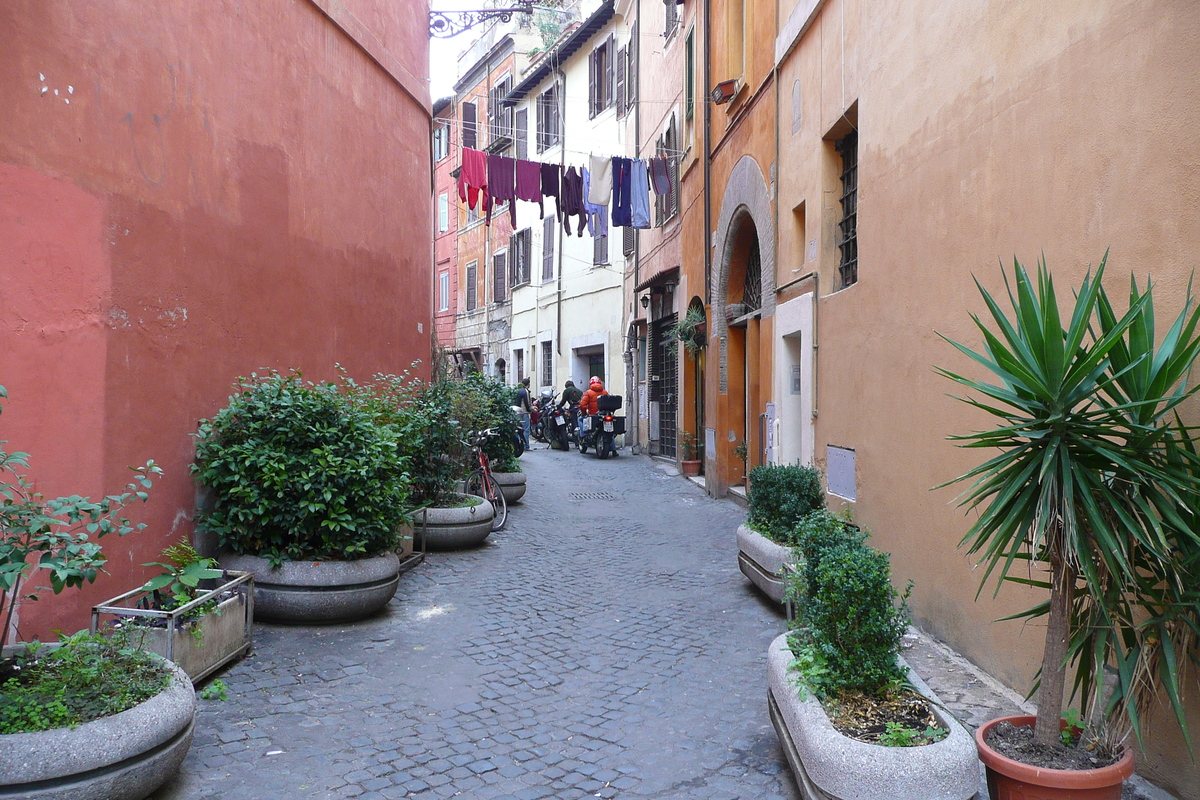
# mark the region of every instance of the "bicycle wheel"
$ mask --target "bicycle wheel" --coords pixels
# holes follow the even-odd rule
[[[489,483],[491,488],[490,493],[484,490],[483,470],[477,469],[468,476],[465,482],[465,490],[467,494],[480,497],[488,501],[492,504],[494,512],[492,523],[492,530],[497,531],[502,529],[506,523],[507,515],[507,504],[502,491],[493,478]]]

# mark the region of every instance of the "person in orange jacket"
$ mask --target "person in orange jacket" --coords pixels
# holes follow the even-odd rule
[[[591,376],[589,383],[589,389],[583,394],[579,404],[580,413],[586,415],[594,415],[598,413],[597,397],[609,394],[598,376]]]

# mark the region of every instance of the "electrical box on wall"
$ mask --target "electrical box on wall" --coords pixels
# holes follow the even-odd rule
[[[856,452],[852,449],[828,445],[827,450],[827,488],[830,493],[851,501],[856,501],[856,481],[855,462]]]

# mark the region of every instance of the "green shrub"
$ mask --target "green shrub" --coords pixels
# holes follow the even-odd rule
[[[816,564],[808,566],[812,576],[808,586],[808,599],[804,607],[807,630],[801,633],[803,643],[811,647],[823,669],[816,679],[809,679],[810,686],[818,695],[826,696],[844,692],[857,692],[879,697],[892,685],[907,678],[897,662],[900,642],[908,623],[906,600],[912,584],[896,606],[897,594],[891,583],[889,557],[849,539],[814,551],[819,556]]]
[[[480,413],[471,419],[473,430],[496,429],[497,435],[489,440],[485,447],[493,472],[521,472],[520,466],[514,445],[514,437],[521,425],[513,408],[516,402],[516,390],[495,379],[479,373],[472,373],[460,384],[480,401],[478,408]],[[473,469],[475,464],[470,464],[468,468]]]
[[[782,543],[788,543],[791,531],[797,523],[813,511],[823,508],[824,500],[819,471],[811,466],[761,466],[751,469],[748,524],[762,534]]]
[[[804,625],[804,605],[807,600],[809,585],[815,585],[816,571],[825,549],[842,544],[863,544],[867,536],[850,522],[849,513],[834,515],[824,508],[810,513],[802,519],[789,531],[786,543],[793,547],[790,568],[785,578],[786,601],[793,602],[796,614],[793,624]]]
[[[304,382],[299,374],[241,378],[228,406],[209,419],[200,420],[194,475],[215,493],[213,506],[198,513],[198,524],[217,534],[221,546],[234,552],[261,556],[276,564],[289,560],[353,560],[377,555],[393,548],[409,499],[409,484],[395,426],[380,423],[336,385]]]

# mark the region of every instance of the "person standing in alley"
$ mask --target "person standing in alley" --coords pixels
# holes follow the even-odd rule
[[[525,440],[525,448],[530,449],[531,429],[531,415],[533,410],[529,391],[530,381],[530,377],[525,377],[520,381],[517,397],[517,405],[521,419],[523,435]]]

